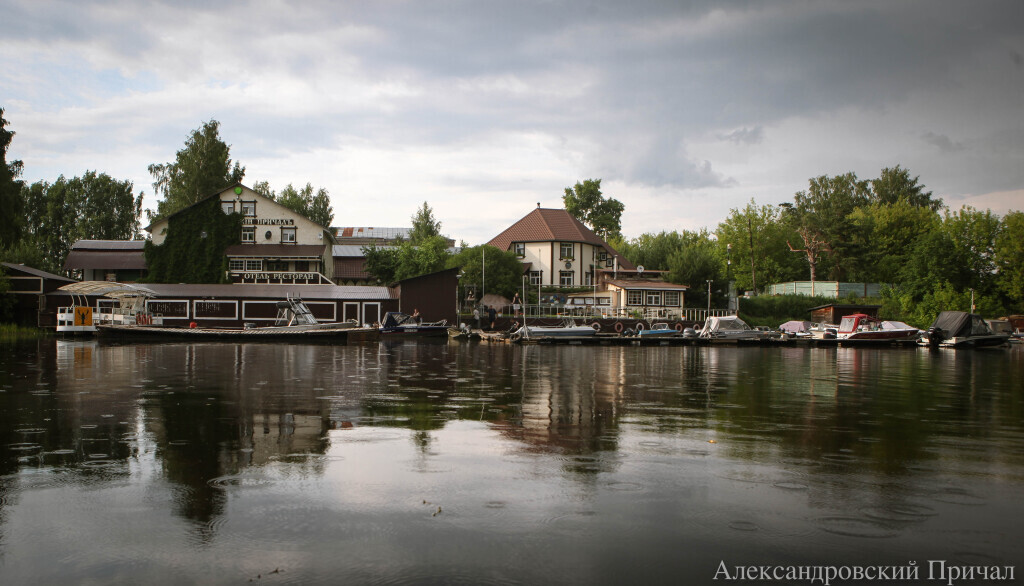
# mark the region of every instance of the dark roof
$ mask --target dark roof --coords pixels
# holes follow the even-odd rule
[[[333,262],[335,279],[368,279],[372,277],[365,270],[365,258],[353,258],[335,257]]]
[[[655,289],[676,290],[688,290],[689,286],[680,284],[676,284],[658,280],[621,279],[617,280],[608,280],[607,283],[625,289],[642,289],[651,290]]]
[[[322,257],[325,250],[325,245],[268,244],[239,244],[226,247],[225,256],[276,257]]]
[[[72,245],[71,250],[111,251],[132,250],[143,250],[146,240],[89,240],[83,239],[77,241]]]
[[[581,242],[604,248],[617,257],[619,266],[625,269],[634,269],[634,265],[620,255],[600,237],[564,209],[550,209],[538,207],[487,243],[502,250],[509,250],[513,242]]]
[[[86,250],[74,249],[69,252],[64,265],[64,270],[81,269],[116,269],[143,270],[147,268],[145,257],[143,251],[110,249],[100,250]]]
[[[31,276],[69,282],[75,282],[75,280],[64,276],[47,272],[20,264],[2,262],[0,264],[7,270],[9,275],[11,271],[17,271]]]

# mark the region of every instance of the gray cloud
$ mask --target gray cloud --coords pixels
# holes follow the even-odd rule
[[[933,133],[929,131],[922,135],[922,139],[927,143],[935,147],[942,153],[952,153],[964,151],[966,147],[962,143],[954,142],[948,136]]]

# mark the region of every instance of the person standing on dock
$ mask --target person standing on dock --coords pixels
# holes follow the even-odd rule
[[[481,316],[480,307],[475,307],[473,311],[473,316],[475,321],[476,329],[481,329],[481,324],[480,320]]]
[[[494,307],[490,306],[487,310],[489,326],[489,330],[493,331],[496,326],[496,311]]]
[[[512,304],[514,312],[513,313],[514,317],[518,317],[520,315],[521,303],[520,298],[518,292],[516,292],[512,300]]]

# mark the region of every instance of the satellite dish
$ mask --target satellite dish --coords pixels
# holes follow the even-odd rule
[[[637,268],[637,272],[642,274],[643,273],[645,269],[643,265],[639,265]]]

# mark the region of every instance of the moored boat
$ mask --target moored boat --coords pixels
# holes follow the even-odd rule
[[[700,338],[716,340],[760,340],[765,337],[764,332],[752,328],[737,316],[722,316],[720,317],[708,317],[703,326],[699,334]]]
[[[578,325],[572,320],[565,320],[562,325],[554,326],[523,326],[509,336],[512,341],[524,340],[534,338],[548,338],[555,337],[559,338],[590,337],[597,334],[597,329],[590,325]]]
[[[837,330],[836,336],[839,341],[874,343],[914,343],[922,335],[920,330],[902,322],[892,321],[882,321],[862,313],[856,313],[843,316]]]
[[[648,328],[638,329],[635,334],[642,339],[654,338],[671,337],[681,335],[681,330],[676,329],[667,323],[662,322],[653,324]]]
[[[961,311],[943,311],[937,317],[920,341],[933,348],[971,348],[994,347],[1006,345],[1012,335],[1005,333],[995,333],[984,319],[979,315]]]
[[[379,328],[379,333],[386,337],[404,336],[417,337],[440,337],[447,336],[449,328],[446,320],[435,322],[421,323],[410,315],[402,312],[387,312]]]

